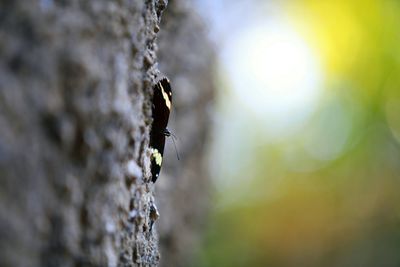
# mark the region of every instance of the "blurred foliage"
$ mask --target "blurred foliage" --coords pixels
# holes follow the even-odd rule
[[[247,151],[237,156],[220,159],[225,168],[236,168],[234,172],[218,174],[239,183],[220,191],[215,201],[215,209],[207,235],[195,266],[372,266],[400,266],[400,177],[400,1],[388,0],[338,1],[338,0],[283,1],[283,8],[295,27],[321,57],[325,74],[324,94],[315,113],[302,130],[291,137],[277,142],[269,142],[257,128],[257,121],[250,118],[248,124],[256,128],[242,127],[242,136],[237,132],[237,142],[243,142],[243,131],[251,136]],[[235,167],[242,157],[246,162],[240,169]],[[228,114],[226,120],[235,120]]]

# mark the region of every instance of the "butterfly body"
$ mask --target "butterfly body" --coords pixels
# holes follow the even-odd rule
[[[154,183],[157,179],[159,175],[161,169],[166,136],[170,136],[170,133],[167,128],[171,106],[172,97],[172,93],[170,83],[167,78],[162,78],[154,87],[154,91],[152,103],[152,113],[153,121],[150,133],[151,166],[152,182]]]

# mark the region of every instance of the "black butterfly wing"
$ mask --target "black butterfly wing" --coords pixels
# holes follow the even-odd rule
[[[159,175],[161,168],[165,143],[166,131],[171,107],[172,93],[170,85],[169,80],[163,77],[154,87],[154,92],[152,104],[152,112],[153,122],[150,134],[151,163],[152,182],[155,182]]]

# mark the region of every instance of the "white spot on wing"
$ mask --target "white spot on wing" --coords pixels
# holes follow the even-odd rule
[[[154,159],[155,159],[156,164],[160,166],[161,166],[162,162],[162,156],[160,152],[156,149],[155,148],[151,148],[151,158]]]
[[[165,101],[166,104],[169,110],[171,107],[171,103],[169,99],[168,95],[165,91],[162,85],[161,86],[161,82],[160,84],[161,92]]]

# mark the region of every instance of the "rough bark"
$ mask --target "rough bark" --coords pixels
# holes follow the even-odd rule
[[[184,244],[173,236],[187,234],[174,232],[169,224],[188,220],[187,232],[194,231],[192,214],[187,206],[182,212],[169,210],[179,196],[168,197],[172,187],[181,193],[192,186],[188,183],[199,176],[205,178],[196,162],[204,150],[193,152],[204,140],[207,129],[203,120],[192,125],[184,119],[177,120],[177,129],[189,127],[178,137],[195,134],[196,142],[181,145],[182,160],[159,178],[161,186],[166,193],[160,193],[161,219],[151,230],[150,206],[154,203],[154,186],[150,181],[148,141],[151,122],[151,102],[152,86],[160,75],[156,63],[156,38],[162,13],[166,6],[166,0],[72,1],[33,0],[29,1],[2,0],[0,6],[0,266],[156,266],[160,258],[158,246],[157,227],[161,229],[163,240],[174,240],[173,244]],[[176,117],[191,109],[191,103],[178,95]],[[178,261],[174,253],[164,241],[165,259],[172,258]],[[175,69],[170,78],[174,78],[179,71]],[[177,89],[185,86],[174,81]],[[189,91],[197,92],[193,84]],[[185,196],[193,200],[198,196]],[[198,113],[200,102],[195,105]],[[186,177],[182,183],[177,180]]]

